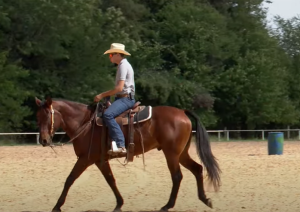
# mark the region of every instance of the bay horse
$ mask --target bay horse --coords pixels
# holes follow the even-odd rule
[[[135,144],[134,155],[141,155],[143,150],[147,152],[156,148],[164,153],[173,184],[168,202],[162,207],[160,211],[166,211],[174,207],[182,178],[182,173],[180,168],[180,164],[192,172],[196,179],[198,194],[198,198],[208,207],[212,208],[212,204],[211,199],[207,198],[204,190],[203,175],[203,166],[194,161],[189,155],[188,151],[190,146],[192,135],[192,123],[188,116],[192,116],[195,120],[196,128],[196,142],[197,154],[199,158],[203,163],[207,171],[209,183],[212,183],[217,192],[220,186],[220,176],[221,170],[216,159],[211,150],[208,134],[198,118],[193,112],[169,106],[156,106],[151,109],[151,117],[146,121],[139,123],[140,134],[134,131],[134,140]],[[47,98],[44,102],[35,97],[36,104],[38,105],[37,116],[37,124],[39,128],[40,137],[39,142],[43,147],[53,145],[52,138],[57,129],[62,128],[73,142],[73,147],[78,159],[66,180],[61,194],[57,202],[52,211],[61,211],[61,208],[65,202],[69,189],[75,181],[90,165],[95,164],[101,172],[115,195],[117,204],[113,211],[120,211],[124,201],[117,187],[109,162],[109,155],[105,154],[105,162],[100,162],[103,155],[101,141],[101,126],[97,126],[94,116],[96,109],[90,105],[80,103],[61,99],[55,99]],[[143,147],[141,142],[136,142],[143,135]]]

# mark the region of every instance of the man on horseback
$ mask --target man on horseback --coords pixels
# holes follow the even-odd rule
[[[133,69],[131,65],[124,56],[125,55],[131,56],[129,55],[131,54],[127,52],[124,45],[119,43],[112,43],[110,49],[103,54],[108,54],[111,62],[118,65],[117,70],[115,81],[115,85],[114,89],[101,93],[95,96],[94,101],[97,102],[104,98],[109,97],[115,95],[115,100],[105,111],[103,115],[103,120],[108,128],[109,130],[109,134],[112,140],[112,150],[109,150],[108,154],[126,154],[125,141],[124,135],[118,123],[116,122],[115,117],[116,117],[134,106],[135,102],[134,93],[135,95],[135,88],[134,73]]]

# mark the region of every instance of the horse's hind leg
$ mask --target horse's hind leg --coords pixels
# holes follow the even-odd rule
[[[183,178],[179,163],[179,155],[174,152],[176,151],[172,151],[163,149],[167,162],[167,164],[171,174],[173,184],[169,200],[167,204],[163,207],[162,206],[161,211],[168,211],[169,209],[174,207],[179,189],[182,178]]]
[[[117,200],[117,205],[114,211],[121,211],[121,208],[124,202],[122,197],[116,185],[115,180],[115,179],[111,170],[109,162],[104,162],[102,165],[100,160],[95,163],[99,169],[102,173],[105,179],[113,191]]]
[[[88,166],[92,164],[91,162],[88,162],[88,160],[84,158],[79,158],[73,168],[71,172],[67,178],[62,192],[61,195],[58,200],[52,211],[61,211],[61,207],[64,203],[67,195],[70,188],[74,182],[85,170]]]
[[[189,144],[188,144],[180,156],[180,160],[179,158],[180,164],[181,164],[186,168],[192,172],[196,179],[197,183],[198,193],[198,197],[203,203],[212,208],[212,204],[210,199],[207,199],[204,191],[203,178],[203,167],[192,159],[190,157],[188,152]]]

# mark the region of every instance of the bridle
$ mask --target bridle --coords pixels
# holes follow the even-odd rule
[[[55,114],[53,107],[51,103],[50,108],[50,133],[51,141],[53,137],[55,132],[54,131],[54,112]],[[43,106],[45,104],[43,103],[39,106]]]
[[[72,141],[78,137],[84,130],[93,120],[97,114],[99,104],[97,104],[97,107],[94,113],[91,117],[90,120],[83,125],[82,125],[85,120],[86,120],[86,116],[85,115],[81,123],[78,128],[75,132],[76,132],[74,137],[70,140],[66,142],[67,143],[71,142]],[[50,106],[50,122],[51,120],[50,127],[51,125],[50,129],[51,143],[50,145],[51,147],[56,146],[61,146],[65,144],[65,143],[61,143],[62,140],[66,134],[62,137],[58,143],[61,145],[55,144],[53,144],[52,139],[53,138],[55,133],[54,130],[54,116],[55,110],[53,108],[52,103]],[[62,122],[64,123],[64,121],[62,118]]]
[[[54,135],[54,110],[52,104],[50,106],[51,123],[50,133],[52,139]]]

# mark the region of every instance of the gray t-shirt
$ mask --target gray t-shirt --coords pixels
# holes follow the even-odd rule
[[[134,72],[130,63],[129,63],[126,58],[122,59],[118,66],[117,71],[115,82],[115,85],[117,85],[118,81],[121,80],[125,80],[124,86],[122,91],[116,94],[128,94],[131,92],[135,92]]]

